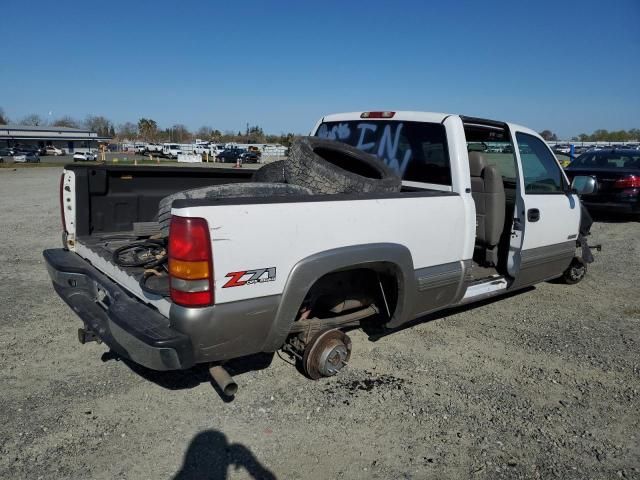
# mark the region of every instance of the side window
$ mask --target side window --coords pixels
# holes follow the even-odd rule
[[[544,194],[562,192],[564,191],[563,178],[560,168],[552,154],[543,141],[531,135],[517,132],[516,137],[521,158],[525,188],[525,193],[530,194]]]

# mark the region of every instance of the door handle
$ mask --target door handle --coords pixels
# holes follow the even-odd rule
[[[540,218],[540,213],[539,209],[533,208],[534,209],[529,209],[527,212],[527,220],[530,222],[537,222]]]

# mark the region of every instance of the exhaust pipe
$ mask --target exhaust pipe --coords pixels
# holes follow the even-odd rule
[[[238,389],[238,385],[225,369],[220,365],[214,365],[209,368],[209,372],[212,378],[224,394],[225,395],[231,397],[235,395]]]

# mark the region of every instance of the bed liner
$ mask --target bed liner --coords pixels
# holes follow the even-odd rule
[[[144,302],[154,307],[165,317],[169,317],[169,312],[172,302],[166,297],[151,294],[142,290],[139,283],[145,269],[141,267],[123,267],[115,264],[112,257],[115,250],[120,247],[140,238],[136,236],[131,232],[119,232],[117,233],[78,237],[76,244],[76,253],[90,262],[97,269],[123,286],[132,294]],[[156,286],[150,279],[150,286]]]

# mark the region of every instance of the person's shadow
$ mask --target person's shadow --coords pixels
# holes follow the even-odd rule
[[[248,448],[238,443],[229,444],[226,436],[221,432],[211,429],[199,433],[192,440],[185,455],[182,467],[174,476],[174,480],[215,480],[227,478],[228,467],[232,466],[236,469],[244,468],[253,479],[276,479],[276,476],[259,462]]]

